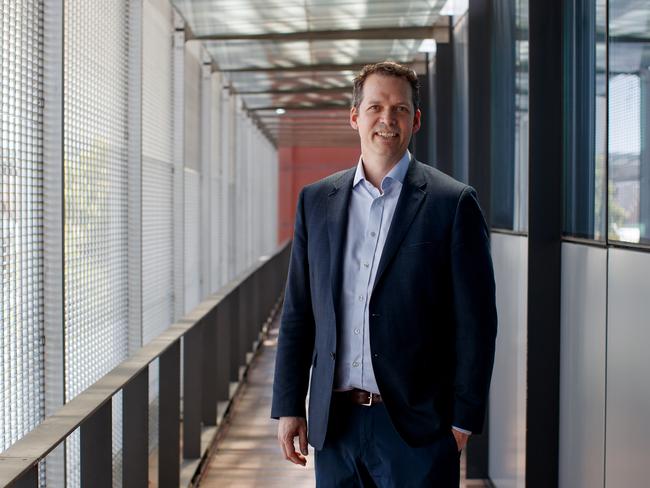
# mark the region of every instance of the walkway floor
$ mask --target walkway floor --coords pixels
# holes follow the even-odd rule
[[[231,488],[274,487],[309,488],[314,486],[313,451],[310,446],[307,466],[303,467],[286,462],[281,453],[276,436],[277,423],[269,418],[274,364],[278,331],[276,322],[270,331],[268,337],[249,368],[247,381],[242,387],[232,407],[229,420],[227,420],[206,473],[200,484],[201,488]],[[476,488],[486,486],[483,481],[461,482],[461,488]],[[464,478],[464,455],[461,466],[461,474]]]

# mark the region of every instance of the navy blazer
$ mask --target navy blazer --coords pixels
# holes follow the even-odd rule
[[[369,327],[373,369],[386,408],[395,428],[406,442],[415,447],[430,443],[453,424],[476,433],[481,432],[493,361],[497,321],[495,301],[495,288],[487,228],[473,189],[431,167],[411,159],[380,261],[369,305]],[[305,401],[309,384],[309,442],[317,449],[322,448],[326,435],[335,368],[343,255],[349,203],[355,167],[305,187],[300,194],[296,213],[295,228],[278,343],[271,417],[305,416]]]

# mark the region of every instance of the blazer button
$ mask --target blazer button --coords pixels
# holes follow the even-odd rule
[[[334,360],[336,356],[336,353],[334,352],[330,352],[330,356],[332,360]]]
[[[371,316],[374,317],[379,317],[382,315],[377,313],[372,313]]]

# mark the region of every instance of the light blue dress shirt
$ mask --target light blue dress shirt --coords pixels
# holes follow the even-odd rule
[[[407,150],[404,155],[382,180],[379,190],[366,179],[362,161],[359,160],[353,182],[353,187],[348,210],[347,236],[344,250],[341,298],[341,324],[337,358],[334,389],[339,391],[357,388],[374,393],[380,393],[374,375],[371,358],[369,334],[369,304],[377,269],[411,157]]]

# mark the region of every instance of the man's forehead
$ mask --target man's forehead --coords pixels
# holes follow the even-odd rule
[[[401,77],[378,74],[372,74],[365,80],[362,101],[369,102],[379,101],[380,95],[388,94],[395,98],[404,98],[397,102],[410,103],[412,94],[411,92],[412,88],[408,80]],[[368,88],[374,88],[370,91]],[[374,93],[369,93],[371,91]]]

